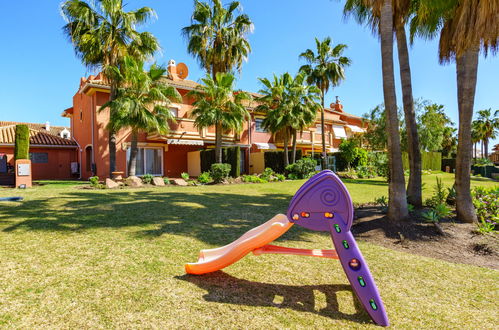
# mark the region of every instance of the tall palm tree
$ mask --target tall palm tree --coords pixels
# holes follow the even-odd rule
[[[399,129],[399,122],[397,114],[397,109],[393,61],[393,23],[392,0],[383,0],[380,15],[380,21],[379,28],[381,39],[382,68],[384,100],[386,112],[386,123],[388,143],[389,167],[390,172],[389,187],[389,203],[388,218],[393,221],[402,220],[408,217],[408,213],[404,173],[402,163]]]
[[[289,94],[290,87],[293,82],[293,78],[288,72],[278,76],[274,74],[272,80],[267,78],[258,78],[263,87],[258,92],[263,95],[257,99],[259,103],[255,110],[266,114],[262,124],[263,128],[274,135],[278,134],[282,136],[284,151],[283,156],[285,168],[289,163],[289,154],[288,150],[289,144],[289,139],[292,133],[292,126],[295,121],[293,110],[292,101]]]
[[[492,115],[492,109],[487,109],[478,111],[477,125],[480,132],[481,139],[483,141],[484,153],[483,157],[488,158],[489,140],[495,138],[497,133],[499,129],[499,110],[496,110]]]
[[[288,96],[289,95],[292,108],[291,110],[293,121],[291,125],[292,129],[292,142],[291,163],[295,163],[296,159],[297,133],[312,125],[315,121],[317,113],[320,109],[320,90],[316,86],[305,84],[305,74],[300,73],[294,78],[289,90]]]
[[[110,69],[114,71],[124,86],[117,89],[115,99],[108,102],[101,107],[100,111],[109,108],[111,115],[110,121],[107,128],[116,132],[124,128],[131,128],[131,141],[130,156],[128,164],[128,175],[133,177],[136,173],[136,168],[138,148],[138,132],[157,132],[165,135],[169,129],[168,121],[176,121],[168,107],[171,101],[181,101],[181,96],[175,88],[167,84],[162,77],[166,70],[163,66],[152,65],[148,71],[144,70],[143,62],[134,59],[130,57],[125,57],[120,67],[111,67]]]
[[[215,81],[219,71],[224,73],[231,72],[235,69],[241,71],[242,63],[247,57],[252,50],[246,36],[253,30],[253,23],[247,15],[241,13],[242,7],[238,1],[234,1],[225,6],[223,5],[221,0],[211,0],[209,3],[195,0],[194,5],[194,11],[191,18],[191,25],[183,28],[182,32],[184,36],[188,41],[188,52],[193,55],[212,77]]]
[[[471,128],[472,126],[471,137],[473,145],[473,158],[476,159],[477,157],[477,144],[481,142],[482,140],[482,138],[481,133],[480,128],[481,130],[479,122],[476,120],[475,119],[472,123]]]
[[[235,78],[233,74],[217,72],[215,79],[208,74],[202,80],[203,84],[196,89],[187,94],[194,99],[193,104],[194,108],[190,114],[191,118],[194,118],[194,125],[199,129],[215,126],[216,132],[215,158],[217,163],[222,163],[222,133],[226,131],[231,130],[238,132],[242,130],[244,121],[250,116],[243,102],[251,100],[251,96],[247,93],[242,91],[234,91],[235,83]]]
[[[68,0],[61,4],[61,13],[67,24],[63,27],[63,31],[75,48],[76,54],[88,68],[102,70],[109,81],[111,90],[110,100],[114,100],[117,96],[117,91],[120,82],[108,72],[110,67],[119,67],[124,57],[128,55],[143,60],[153,55],[159,48],[159,44],[156,38],[149,32],[138,32],[137,27],[144,24],[156,15],[152,8],[144,7],[131,11],[125,11],[122,0]],[[116,141],[115,132],[110,129],[109,134],[110,174],[116,170]]]
[[[478,222],[472,199],[470,189],[470,171],[472,152],[472,121],[477,78],[478,58],[481,49],[486,56],[490,49],[494,54],[499,47],[499,1],[453,0],[440,1],[426,0],[420,0],[415,3],[415,15],[411,22],[411,38],[415,35],[431,38],[439,34],[439,57],[441,64],[456,60],[457,87],[459,115],[458,142],[455,179],[456,193],[456,209],[458,218],[465,222]]]
[[[402,88],[403,104],[406,132],[410,171],[409,180],[407,188],[407,196],[408,202],[417,207],[422,206],[422,170],[420,144],[417,129],[417,125],[412,88],[412,82],[405,26],[411,14],[411,0],[394,0],[392,3],[393,21],[394,31],[396,36],[399,64],[399,68]],[[347,16],[352,15],[359,23],[368,25],[374,33],[379,35],[379,26],[382,2],[378,0],[347,0],[344,7],[344,14]]]
[[[304,59],[308,64],[301,66],[300,71],[306,73],[308,84],[314,84],[321,90],[321,118],[322,140],[322,160],[321,164],[323,170],[327,167],[326,147],[326,133],[324,121],[325,95],[331,87],[337,86],[345,77],[344,69],[349,66],[351,62],[349,58],[342,55],[347,46],[344,44],[333,45],[330,36],[321,41],[315,37],[316,47],[316,54],[313,50],[309,49],[300,54],[300,58]]]

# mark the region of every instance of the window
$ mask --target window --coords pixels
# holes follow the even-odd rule
[[[138,148],[137,156],[136,173],[138,176],[146,174],[150,174],[158,176],[162,176],[163,174],[162,166],[163,160],[163,154],[162,149],[156,148]],[[130,147],[127,150],[127,165],[130,158]]]
[[[38,152],[32,152],[28,155],[30,155],[30,159],[33,164],[43,164],[48,163],[48,153]]]
[[[256,118],[255,121],[255,131],[258,132],[264,133],[267,132],[262,126],[263,120],[263,118]]]
[[[169,108],[170,111],[172,115],[176,118],[178,117],[178,109],[176,108]]]
[[[316,127],[316,132],[314,133],[318,134],[322,134],[322,126],[321,124],[317,124]]]

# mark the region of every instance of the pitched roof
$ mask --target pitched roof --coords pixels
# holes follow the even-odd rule
[[[29,129],[30,141],[30,145],[37,146],[35,145],[54,146],[77,146],[76,142],[70,139],[65,139],[61,137],[56,134],[57,130],[62,131],[65,127],[55,127],[53,130],[51,126],[50,132],[41,127],[46,126],[43,124],[25,123],[5,122],[0,120],[0,144],[15,144],[15,126],[18,124],[26,124]]]
[[[28,128],[44,132],[55,136],[59,136],[60,138],[60,133],[65,129],[69,130],[69,128],[68,127],[60,126],[56,126],[50,125],[50,129],[48,131],[46,128],[46,124],[36,123],[15,122],[9,121],[0,121],[0,127],[10,126],[14,126],[19,124],[23,124],[28,126]]]

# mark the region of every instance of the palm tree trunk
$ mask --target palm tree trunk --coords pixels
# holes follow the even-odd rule
[[[480,158],[483,158],[484,156],[484,142],[482,139],[481,144],[481,153],[480,157],[481,156]]]
[[[297,133],[296,129],[293,129],[292,136],[292,147],[291,162],[293,165],[296,161],[296,155],[297,137]]]
[[[109,130],[108,140],[109,156],[109,177],[113,178],[112,177],[112,173],[116,171],[116,134],[113,130]],[[116,84],[111,84],[110,97],[110,101],[115,100],[117,96],[116,93],[118,88],[114,85]]]
[[[401,153],[399,128],[396,99],[393,60],[393,23],[392,0],[384,0],[381,10],[380,27],[382,60],[383,88],[386,115],[387,119],[386,129],[387,133],[389,162],[390,179],[389,184],[389,207],[387,216],[389,220],[394,221],[405,220],[408,216],[405,182]]]
[[[323,171],[327,168],[326,157],[327,154],[326,149],[326,142],[325,133],[326,135],[325,128],[325,116],[324,112],[325,104],[325,92],[322,88],[321,93],[321,128],[322,132],[321,136],[322,140],[322,149],[321,166]]]
[[[485,138],[484,141],[484,158],[488,158],[488,138]]]
[[[471,134],[471,127],[477,78],[478,56],[478,48],[466,51],[462,56],[456,58],[457,89],[458,95],[459,123],[458,134],[458,141],[455,178],[456,194],[456,206],[457,216],[461,221],[469,223],[477,222],[477,218],[473,204],[470,189],[471,149],[472,145]]]
[[[408,152],[410,171],[407,193],[408,202],[416,207],[422,207],[422,191],[421,162],[421,156],[414,105],[412,90],[411,72],[410,68],[409,55],[407,44],[405,27],[401,21],[396,28],[397,45],[399,61],[400,73],[402,88],[403,104],[407,134]]]
[[[215,140],[216,138],[215,149],[215,162],[218,163],[222,163],[222,128],[220,124],[218,124],[216,125],[216,129],[215,136],[216,134]]]
[[[289,137],[288,132],[288,128],[285,128],[284,131],[284,167],[286,167],[289,165],[288,150]]]
[[[128,176],[135,176],[136,174],[137,157],[138,151],[138,133],[136,130],[132,130],[131,136],[131,140],[130,157],[128,165]]]
[[[474,159],[478,158],[477,157],[476,144],[476,143],[475,141],[474,146]]]

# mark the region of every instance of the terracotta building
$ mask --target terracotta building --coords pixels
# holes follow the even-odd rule
[[[0,121],[0,184],[13,184],[14,176],[13,172],[14,160],[15,132],[15,126],[18,124],[25,124],[29,127],[30,141],[30,147],[29,152],[32,165],[32,177],[34,180],[47,179],[65,179],[78,178],[78,160],[77,143],[72,139],[70,130],[66,127],[52,126],[47,122],[46,124],[24,123]]]
[[[177,178],[183,172],[187,172],[192,176],[200,175],[200,150],[214,147],[215,139],[215,127],[204,129],[200,131],[194,127],[194,120],[189,117],[193,101],[185,95],[199,84],[186,78],[187,69],[183,63],[177,66],[172,59],[169,64],[165,81],[176,88],[182,96],[182,102],[170,104],[170,109],[176,118],[176,123],[170,123],[170,132],[166,135],[141,133],[139,139],[139,150],[137,170],[138,175],[146,173]],[[70,118],[72,136],[80,147],[78,157],[80,164],[82,178],[87,178],[95,174],[102,178],[110,176],[109,167],[108,133],[106,129],[109,118],[108,108],[100,112],[102,105],[109,100],[110,88],[103,76],[99,75],[81,79],[78,90],[73,97],[73,106],[65,110],[61,116]],[[223,136],[223,146],[241,146],[242,173],[257,173],[263,170],[263,152],[282,149],[283,143],[261,128],[261,123],[264,116],[254,111],[256,102],[254,101],[247,105],[251,115],[251,122],[246,122],[243,130],[240,134],[229,133]],[[342,139],[363,131],[362,118],[344,112],[343,107],[338,100],[326,109],[326,141],[329,152],[336,151]],[[318,112],[317,123],[299,135],[297,147],[305,154],[321,151],[320,117]],[[117,135],[116,169],[126,173],[128,152],[130,145],[130,131],[122,130]]]

